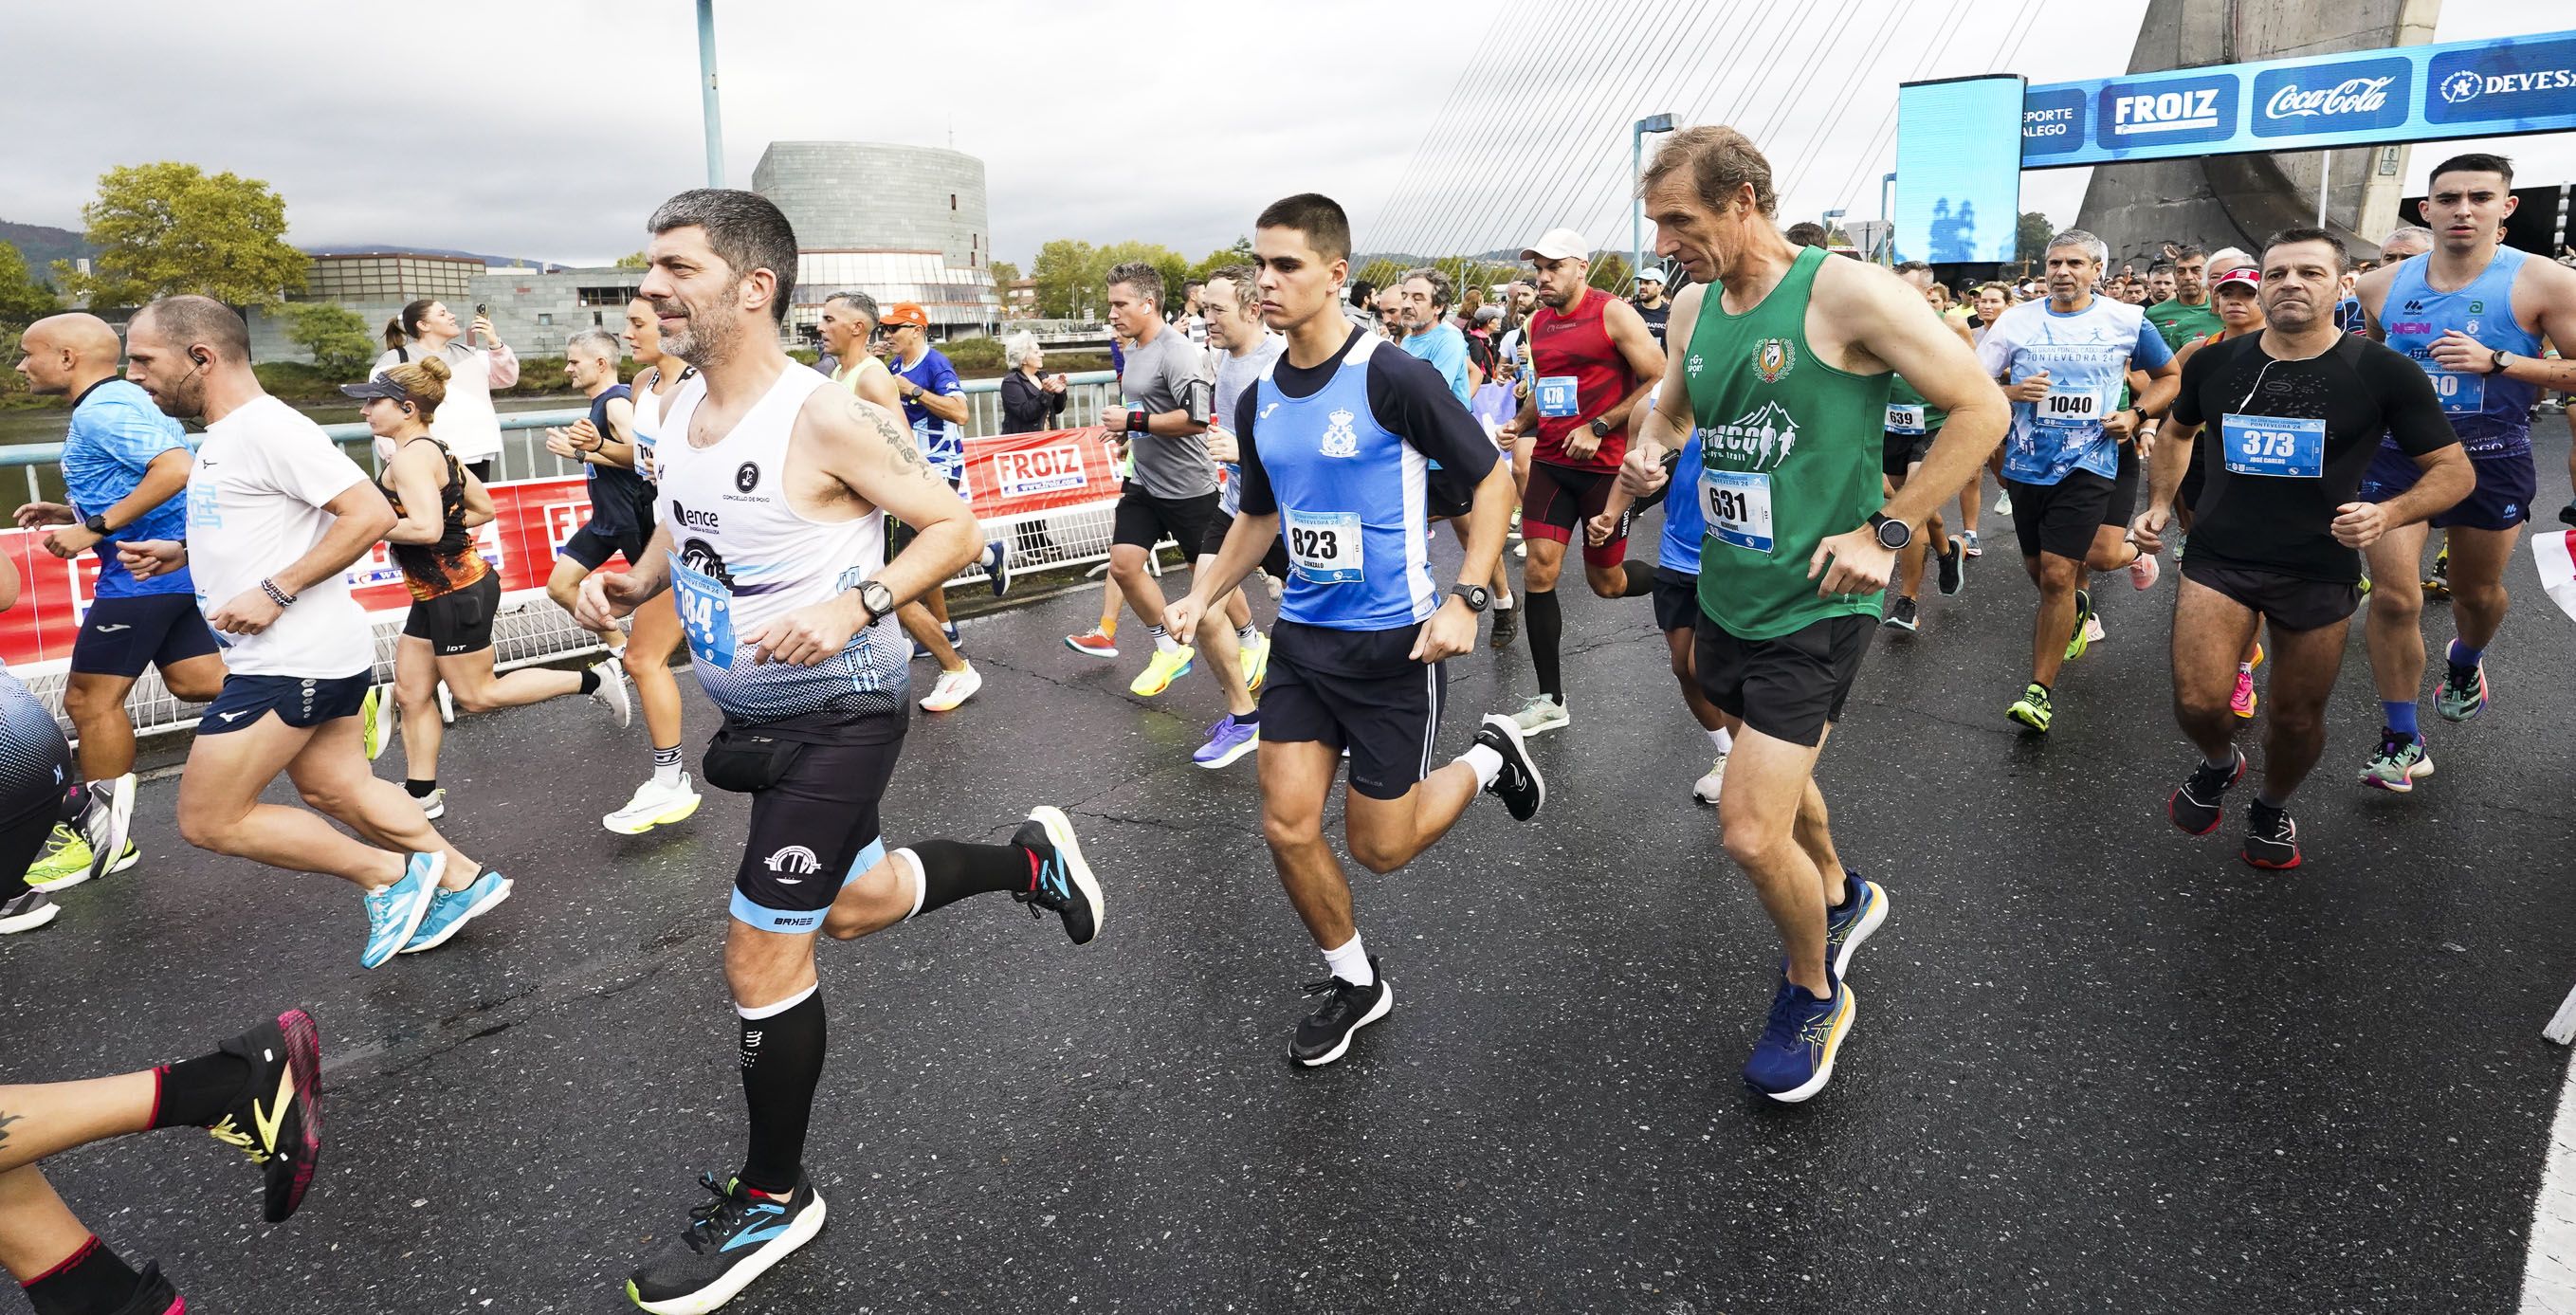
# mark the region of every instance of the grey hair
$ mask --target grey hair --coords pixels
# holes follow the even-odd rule
[[[2402,240],[2417,246],[2418,252],[2431,250],[2436,243],[2436,235],[2430,228],[2409,225],[2400,227],[2392,231],[2381,243],[2382,258],[2386,260],[2386,246]]]
[[[1455,286],[1449,277],[1437,267],[1425,266],[1406,270],[1399,282],[1409,282],[1415,279],[1422,279],[1431,285],[1434,305],[1444,311],[1455,305]]]
[[[799,269],[798,246],[790,222],[773,202],[753,191],[704,188],[685,191],[666,200],[652,215],[647,230],[657,236],[683,227],[702,227],[711,251],[728,266],[736,284],[758,269],[770,270],[776,285],[769,307],[775,321],[784,322]]]
[[[1002,341],[1005,364],[1015,370],[1028,356],[1041,350],[1039,342],[1033,332],[1024,330],[1011,334]]]
[[[845,290],[832,293],[824,298],[824,304],[840,303],[849,306],[873,328],[882,322],[878,304],[872,296],[862,291]]]
[[[2255,257],[2242,249],[2230,246],[2211,253],[2207,256],[2206,267],[2209,271],[2223,272],[2221,267],[2236,268],[2256,265]]]
[[[1254,266],[1247,264],[1230,264],[1211,271],[1207,281],[1225,280],[1232,287],[1239,309],[1248,316],[1256,315],[1260,297],[1257,283],[1258,273]]]
[[[583,329],[571,335],[566,342],[566,350],[568,355],[578,348],[592,348],[613,363],[622,358],[622,344],[619,337],[598,326]]]
[[[1152,265],[1138,260],[1115,265],[1106,274],[1104,286],[1124,284],[1159,308],[1162,304],[1165,290],[1161,273]]]
[[[2097,266],[2107,266],[2108,252],[2106,243],[2096,235],[2082,229],[2069,229],[2052,236],[2047,245],[2047,250],[2074,248],[2084,251]]]

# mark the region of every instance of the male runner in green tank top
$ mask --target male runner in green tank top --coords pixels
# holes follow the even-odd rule
[[[1703,125],[1673,135],[1647,171],[1642,191],[1661,257],[1689,268],[1694,284],[1676,302],[1668,328],[1669,362],[1653,413],[1622,468],[1622,483],[1643,494],[1663,483],[1662,452],[1683,442],[1682,416],[1698,429],[1706,471],[1695,495],[1706,517],[1695,658],[1703,690],[1719,709],[1742,720],[1720,794],[1724,849],[1749,875],[1783,942],[1787,958],[1766,1026],[1743,1072],[1749,1087],[1777,1102],[1802,1102],[1824,1087],[1855,1012],[1844,977],[1853,952],[1887,915],[1885,891],[1848,870],[1826,871],[1815,856],[1833,853],[1812,769],[1853,683],[1897,555],[1929,512],[1957,492],[2002,439],[2009,409],[1956,333],[1924,310],[1922,295],[1883,269],[1792,245],[1778,229],[1771,167],[1750,141],[1731,128]],[[1900,372],[1949,419],[1912,479],[1881,511],[1881,447],[1891,371]]]

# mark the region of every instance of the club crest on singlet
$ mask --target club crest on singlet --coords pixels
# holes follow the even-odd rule
[[[1354,428],[1355,414],[1348,410],[1337,409],[1329,413],[1327,427],[1320,438],[1319,449],[1322,456],[1341,458],[1358,456],[1359,442]]]
[[[681,563],[690,569],[729,586],[733,583],[720,553],[703,539],[689,538],[683,542],[681,549]]]
[[[1766,338],[1757,342],[1755,347],[1754,366],[1757,376],[1765,383],[1776,383],[1795,368],[1795,349],[1792,343],[1782,338]]]
[[[1687,358],[1686,369],[1689,375],[1695,376],[1701,372],[1703,359],[1698,353],[1694,352]]]
[[[1750,471],[1777,470],[1786,461],[1797,443],[1797,426],[1791,414],[1777,402],[1767,401],[1733,422],[1698,428],[1704,459],[1710,467]]]
[[[746,461],[739,466],[735,474],[734,484],[739,492],[747,494],[753,492],[760,480],[760,470],[756,463]]]

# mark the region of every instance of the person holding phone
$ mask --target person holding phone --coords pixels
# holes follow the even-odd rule
[[[490,392],[516,385],[520,364],[511,349],[499,339],[481,304],[477,306],[469,332],[443,303],[425,298],[410,303],[384,329],[385,352],[370,367],[370,379],[402,364],[433,355],[445,358],[451,371],[446,401],[440,410],[433,433],[467,469],[486,482],[496,479],[503,439]]]

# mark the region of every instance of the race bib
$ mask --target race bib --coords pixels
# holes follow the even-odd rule
[[[2317,478],[2322,476],[2325,430],[2324,419],[2296,419],[2225,414],[2221,424],[2225,468],[2233,474],[2280,477]]]
[[[2046,396],[2034,404],[2033,422],[2042,425],[2061,427],[2090,427],[2099,425],[2103,414],[2100,394],[2090,390],[2052,386]]]
[[[737,645],[730,611],[731,590],[722,582],[686,565],[677,553],[669,553],[674,599],[693,658],[719,668],[729,669]]]
[[[2475,414],[2483,411],[2486,375],[2459,373],[2442,370],[2427,360],[2423,365],[2439,399],[2441,409],[2446,415]]]
[[[1578,415],[1578,383],[1574,376],[1552,376],[1539,378],[1536,387],[1537,409],[1541,416],[1551,418],[1564,418]]]
[[[1283,509],[1284,534],[1294,576],[1309,583],[1334,585],[1363,582],[1363,528],[1357,512],[1300,512]]]
[[[1769,555],[1774,549],[1770,476],[1762,473],[1705,470],[1700,485],[1702,508],[1708,534],[1729,545]]]
[[[1886,407],[1886,420],[1885,427],[1888,432],[1903,435],[1919,435],[1925,433],[1926,407],[1921,404],[1891,404]]]

